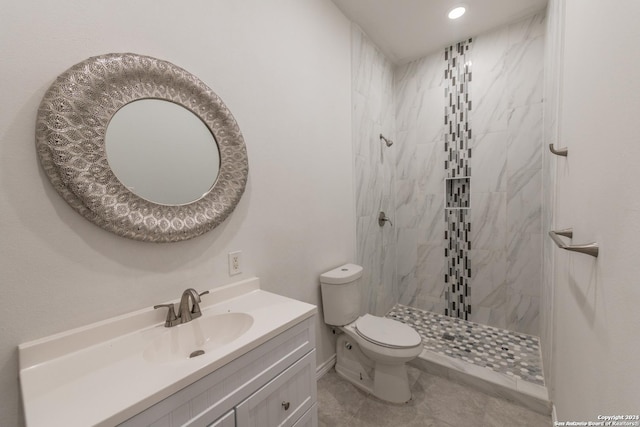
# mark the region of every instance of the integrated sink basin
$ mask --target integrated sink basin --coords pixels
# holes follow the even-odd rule
[[[51,419],[66,427],[113,427],[158,403],[282,333],[315,313],[315,306],[261,290],[258,278],[251,278],[233,284],[212,289],[208,295],[203,295],[200,305],[201,316],[182,324],[165,328],[166,311],[151,307],[19,345],[21,393],[25,411],[26,423],[29,427],[51,426]],[[176,299],[163,305],[177,304]]]
[[[160,336],[154,339],[151,343],[143,352],[143,358],[147,361],[155,363],[163,363],[181,361],[204,355],[209,351],[217,349],[235,340],[248,331],[254,321],[251,315],[244,313],[225,313],[221,314],[214,314],[198,318],[188,323],[169,328]]]

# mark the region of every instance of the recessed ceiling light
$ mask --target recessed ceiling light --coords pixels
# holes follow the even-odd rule
[[[451,10],[448,14],[449,19],[453,19],[452,20],[460,18],[466,11],[465,7],[460,6]]]

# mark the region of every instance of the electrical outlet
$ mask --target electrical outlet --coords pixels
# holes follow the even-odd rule
[[[242,273],[242,264],[241,266],[242,256],[241,258],[242,252],[240,251],[236,251],[228,254],[229,270],[229,275],[231,276],[236,275]]]

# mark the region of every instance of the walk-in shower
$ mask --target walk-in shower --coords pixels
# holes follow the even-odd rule
[[[542,274],[542,91],[545,20],[543,12],[518,22],[461,41],[408,64],[396,65],[389,62],[358,28],[353,27],[353,138],[356,172],[357,260],[369,274],[364,281],[368,287],[362,302],[369,313],[388,316],[410,324],[420,331],[429,354],[449,368],[473,371],[477,368],[497,374],[497,382],[532,385],[541,406],[546,397],[539,344],[539,311]],[[393,223],[393,227],[379,227],[376,220],[382,210]]]

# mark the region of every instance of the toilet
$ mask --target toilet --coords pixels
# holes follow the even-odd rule
[[[360,265],[347,264],[320,275],[324,323],[334,327],[333,331],[338,335],[336,351],[337,357],[335,369],[338,374],[362,389],[383,400],[395,403],[404,403],[411,399],[406,363],[419,355],[423,349],[421,337],[412,327],[397,321],[368,314],[360,315],[360,285],[363,269]]]

